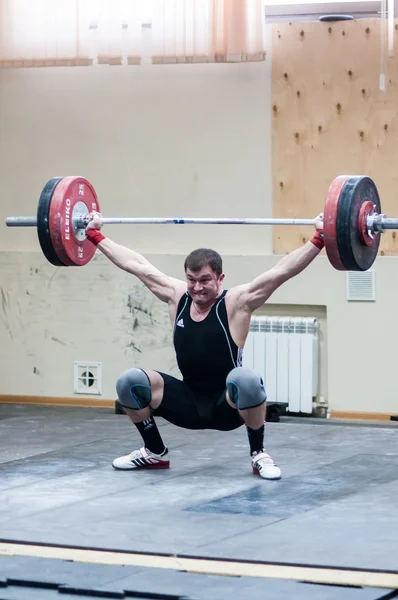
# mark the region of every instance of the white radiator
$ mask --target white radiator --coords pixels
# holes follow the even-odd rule
[[[272,317],[260,316],[252,317],[250,329],[243,352],[243,366],[252,368],[259,372],[263,378],[267,396],[267,402],[276,402],[287,405],[289,412],[312,413],[312,402],[318,391],[319,359],[319,343],[318,322],[316,318],[286,317]]]

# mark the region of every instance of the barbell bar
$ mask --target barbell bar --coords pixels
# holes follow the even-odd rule
[[[237,225],[242,224],[246,225],[297,226],[314,226],[314,219],[274,218],[219,218],[171,217],[106,217],[101,219],[101,224],[132,224],[136,225],[143,224],[220,224]],[[387,218],[384,214],[379,215],[376,214],[367,216],[367,229],[374,233],[380,233],[387,229],[398,229],[398,218]],[[37,227],[38,223],[37,217],[32,216],[28,217],[18,216],[16,217],[6,217],[6,225],[9,227]],[[72,227],[75,229],[85,229],[91,219],[82,215],[75,215],[72,219]]]
[[[380,241],[380,234],[387,229],[398,229],[398,218],[386,218],[381,212],[380,200],[377,189],[373,181],[367,176],[342,175],[335,178],[329,188],[324,209],[324,233],[326,253],[332,265],[339,270],[363,271],[369,269],[376,258]],[[39,198],[37,217],[7,217],[6,222],[7,227],[36,227],[40,245],[47,260],[55,266],[83,266],[91,260],[95,252],[95,246],[87,240],[84,231],[89,221],[89,213],[93,211],[101,212],[94,186],[84,177],[69,176],[53,178],[46,183]],[[135,217],[129,218],[102,218],[102,224],[201,224],[314,226],[314,219],[235,218],[153,217],[143,218]]]
[[[289,219],[235,218],[211,218],[173,217],[121,218],[116,217],[112,218],[101,218],[102,224],[199,224],[228,224],[233,225],[237,224],[254,225],[284,225],[309,226],[314,224],[314,220],[306,219]],[[37,217],[8,217],[5,224],[10,227],[20,227],[37,226]],[[72,218],[72,227],[76,229],[85,229],[90,219],[82,215],[74,215]]]

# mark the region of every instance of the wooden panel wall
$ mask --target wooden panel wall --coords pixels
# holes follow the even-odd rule
[[[367,175],[374,180],[378,188],[384,213],[391,217],[398,217],[398,27],[395,23],[395,55],[386,59],[387,68],[386,91],[379,91],[379,78],[381,66],[380,20],[359,20],[327,23],[317,22],[273,25],[272,67],[273,153],[273,217],[312,218],[322,211],[329,186],[333,179],[340,174]],[[312,234],[311,228],[273,227],[274,253],[286,253],[306,242]],[[396,232],[383,233],[379,254],[398,254],[398,242]]]

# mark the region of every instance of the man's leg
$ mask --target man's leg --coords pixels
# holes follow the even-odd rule
[[[264,437],[266,410],[266,394],[261,376],[257,372],[251,369],[239,367],[232,370],[228,375],[226,383],[227,387],[226,400],[230,405],[238,410],[240,415],[245,422],[249,440],[252,462],[253,472],[267,479],[278,479],[282,476],[279,468],[273,461],[264,448]]]
[[[153,417],[159,416],[178,427],[195,430],[204,429],[206,425],[198,413],[195,394],[183,381],[167,374],[151,370],[133,369],[127,370],[120,375],[116,385],[119,401],[132,421],[139,431],[144,441],[144,447],[116,460],[112,463],[115,469],[158,468],[169,468],[168,451],[163,442]]]
[[[156,423],[152,415],[152,411],[158,409],[163,399],[164,387],[164,381],[160,374],[151,370],[144,371],[140,369],[133,368],[125,371],[119,376],[116,386],[119,401],[128,416],[137,428],[144,442],[144,447],[126,456],[120,457],[113,462],[113,467],[121,470],[140,468],[169,468],[169,462],[166,457],[168,452],[159,433]]]

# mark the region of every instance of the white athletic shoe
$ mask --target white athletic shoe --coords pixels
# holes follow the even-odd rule
[[[127,455],[115,459],[112,464],[113,468],[120,470],[147,469],[166,469],[170,467],[170,461],[166,458],[168,455],[167,447],[162,455],[154,454],[144,447],[143,447],[138,450],[136,450]]]
[[[273,480],[281,478],[281,471],[279,467],[275,464],[271,456],[264,450],[263,451],[256,453],[252,457],[252,465],[253,473],[259,475],[263,478]]]

